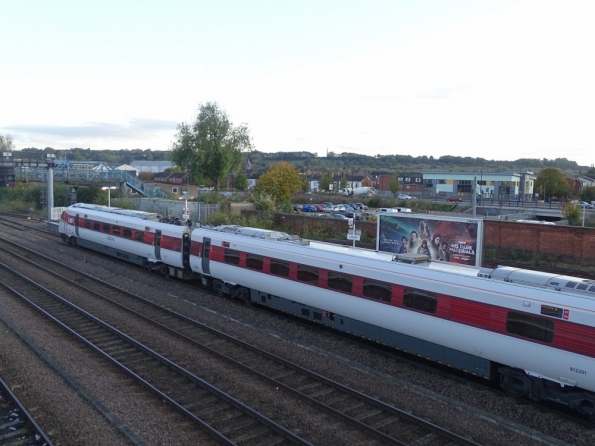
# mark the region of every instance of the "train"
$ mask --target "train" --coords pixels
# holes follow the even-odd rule
[[[575,277],[502,266],[490,268],[431,261],[422,255],[388,253],[303,239],[283,232],[230,225],[211,227],[163,223],[157,214],[89,204],[78,203],[65,208],[59,222],[60,237],[69,244],[98,251],[167,276],[185,280],[192,279],[223,296],[276,309],[478,377],[498,382],[504,391],[515,396],[526,396],[535,401],[549,400],[563,404],[595,420],[595,281]]]

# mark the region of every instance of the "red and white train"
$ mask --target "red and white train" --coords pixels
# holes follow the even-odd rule
[[[234,226],[188,228],[159,222],[156,214],[79,203],[68,207],[61,216],[59,230],[64,241],[101,252],[179,278],[197,278],[223,295],[268,306],[488,379],[499,379],[504,390],[516,395],[526,395],[535,400],[553,400],[569,406],[595,419],[595,282],[580,278],[505,267],[491,269],[440,262],[423,261],[419,256],[398,255],[299,239],[280,232]]]

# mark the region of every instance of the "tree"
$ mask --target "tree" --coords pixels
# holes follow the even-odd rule
[[[319,181],[319,188],[318,186],[319,191],[329,192],[329,187],[333,180],[332,178],[332,174],[328,172],[325,172],[321,177]]]
[[[15,148],[12,136],[11,136],[7,134],[4,135],[0,134],[0,151],[3,152],[11,152],[16,149]]]
[[[287,162],[281,162],[271,166],[268,172],[259,177],[255,190],[260,193],[265,193],[274,198],[276,202],[289,203],[294,193],[300,191],[303,184],[298,171],[292,165]]]
[[[221,179],[226,177],[230,172],[239,168],[242,160],[242,152],[252,148],[251,141],[247,127],[243,125],[235,127],[230,122],[225,112],[215,103],[209,102],[200,106],[196,121],[191,125],[183,123],[178,126],[177,140],[173,145],[171,156],[172,161],[177,165],[191,171],[192,177],[201,177],[211,181],[218,192]]]
[[[248,187],[248,180],[247,176],[243,173],[239,173],[235,178],[234,181],[233,186],[236,190],[241,191],[245,191]]]
[[[565,176],[561,170],[556,168],[548,167],[541,170],[537,176],[534,190],[539,193],[541,198],[545,199],[553,197],[566,197],[570,192],[570,187],[566,180]]]
[[[400,184],[397,178],[398,177],[392,177],[389,182],[389,188],[395,197],[400,188]]]

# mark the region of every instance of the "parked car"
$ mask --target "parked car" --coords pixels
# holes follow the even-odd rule
[[[348,219],[348,217],[341,213],[332,213],[331,216],[331,218],[346,220]]]
[[[349,212],[345,212],[342,214],[349,218],[353,218],[356,220],[363,220],[363,216],[359,213],[358,212],[348,211]]]
[[[593,209],[594,207],[594,206],[586,202],[577,200],[572,200],[570,203],[574,205],[580,206],[583,209]]]
[[[318,212],[317,208],[313,205],[308,204],[304,204],[303,206],[302,204],[302,212]]]
[[[376,214],[372,212],[363,212],[362,215],[363,219],[367,221],[376,221]]]
[[[355,210],[367,210],[368,208],[369,207],[362,203],[355,203],[351,206],[353,206]]]
[[[332,212],[343,212],[347,210],[345,206],[346,205],[336,205],[332,207]]]
[[[321,204],[315,204],[312,206],[316,207],[317,211],[320,212],[324,212],[325,207]]]
[[[460,197],[452,196],[447,196],[446,199],[447,201],[452,202],[462,202],[462,199]]]
[[[397,198],[401,200],[408,200],[413,199],[413,197],[409,195],[405,194],[399,194]]]
[[[331,208],[335,205],[333,203],[329,202],[325,202],[321,203],[322,206],[326,208]]]

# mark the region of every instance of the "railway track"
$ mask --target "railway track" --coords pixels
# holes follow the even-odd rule
[[[0,444],[4,446],[20,446],[24,445],[35,446],[52,446],[53,444],[45,433],[36,422],[34,418],[25,408],[18,398],[4,381],[0,378]]]
[[[14,259],[20,257],[23,262],[34,263],[37,269],[50,272],[62,282],[99,297],[124,310],[189,343],[195,348],[226,363],[225,367],[235,367],[243,380],[259,379],[298,398],[311,404],[312,408],[332,415],[336,420],[375,438],[379,444],[412,444],[416,442],[437,444],[466,445],[475,443],[368,396],[358,392],[223,333],[151,302],[139,296],[129,293],[12,243],[6,243],[11,245],[8,255]],[[117,327],[112,327],[100,321],[93,321],[98,326],[97,333],[85,333],[86,342],[90,342],[94,348],[111,343],[109,358],[133,371],[141,364],[145,373],[151,363],[149,355],[159,362],[175,369],[178,375],[170,380],[180,380],[188,373],[178,366],[169,364],[167,360],[157,353],[149,353],[134,340],[125,340]],[[58,298],[46,292],[39,299],[47,308],[64,307],[65,303],[55,304]],[[180,385],[189,387],[196,385],[182,380]],[[176,388],[167,388],[167,393],[176,395]],[[95,336],[106,337],[99,343],[94,342]],[[36,295],[40,293],[30,290],[28,295]],[[163,369],[164,365],[155,365],[156,369]],[[185,405],[172,399],[174,404]],[[72,315],[73,321],[81,317]],[[132,365],[126,362],[132,357]],[[84,325],[89,322],[77,322]]]

